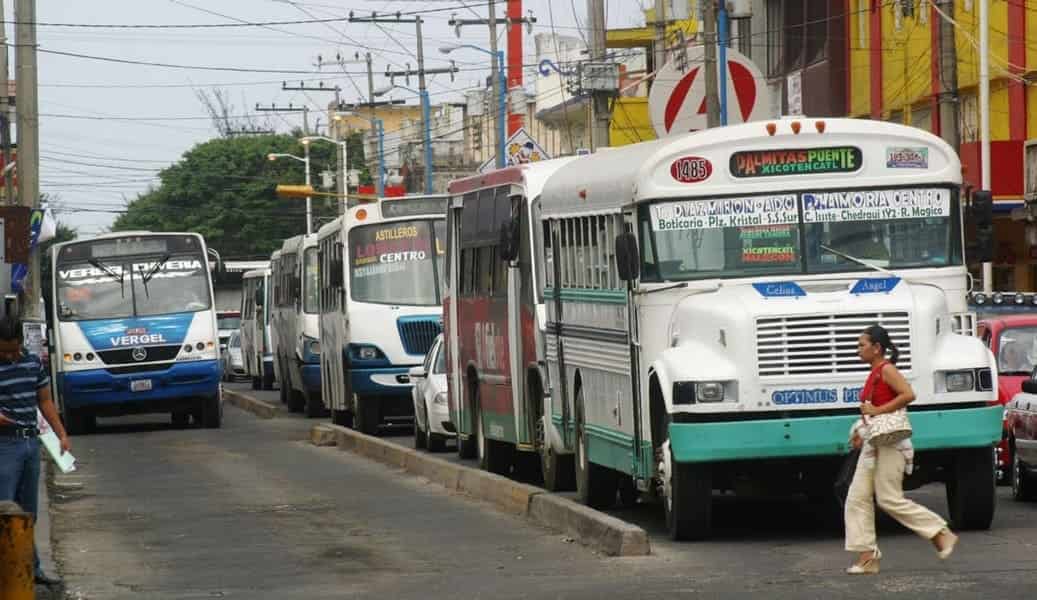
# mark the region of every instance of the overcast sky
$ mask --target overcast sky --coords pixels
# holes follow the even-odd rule
[[[346,66],[353,79],[326,67],[323,75],[236,72],[124,64],[40,52],[39,57],[40,105],[41,191],[58,196],[63,208],[58,217],[87,236],[109,225],[123,205],[155,180],[155,173],[197,143],[216,135],[195,92],[219,87],[229,92],[238,114],[255,114],[254,104],[308,105],[316,111],[333,98],[329,93],[281,92],[281,80],[316,82],[325,77],[327,86],[341,85],[345,102],[362,100],[355,85],[367,92],[363,64]],[[317,55],[353,57],[356,52],[372,51],[376,73],[414,63],[415,38],[413,25],[387,26],[342,23],[208,29],[131,29],[54,27],[43,23],[112,24],[203,24],[321,19],[371,13],[444,8],[442,12],[424,14],[426,67],[446,67],[449,63],[438,47],[458,41],[447,21],[455,10],[460,18],[485,17],[486,3],[451,1],[321,0],[293,2],[280,0],[95,0],[90,2],[38,1],[38,41],[41,49],[120,59],[181,65],[312,72]],[[580,36],[586,13],[586,0],[525,0],[525,6],[539,19],[533,33],[552,32]],[[477,86],[488,74],[488,56],[463,49],[452,54],[461,70],[453,84],[445,74],[430,79],[433,103],[459,99],[458,91]],[[643,23],[640,1],[608,0],[607,26],[626,27]],[[488,46],[487,29],[473,27],[462,30],[465,43]],[[283,133],[302,123],[299,115],[272,118],[269,124]],[[526,36],[525,64],[534,63],[532,37]],[[13,21],[13,1],[6,1],[6,20]],[[525,83],[530,87],[535,69],[527,67]],[[498,4],[498,17],[504,14],[504,4]],[[13,25],[8,25],[8,35],[13,39]],[[376,88],[386,84],[377,76]]]

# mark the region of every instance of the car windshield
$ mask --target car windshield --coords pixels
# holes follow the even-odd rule
[[[416,306],[432,306],[440,304],[440,288],[437,274],[444,249],[445,223],[440,219],[383,223],[353,228],[349,233],[350,277],[350,290],[353,301]]]
[[[819,192],[657,202],[641,209],[641,235],[642,239],[643,281],[656,281],[785,275],[861,271],[863,267],[848,256],[881,268],[896,269],[962,265],[959,212],[956,193],[946,188],[912,188],[906,189]]]
[[[168,255],[127,259],[117,258],[59,263],[56,274],[59,317],[64,320],[83,320],[124,317],[134,315],[145,316],[204,310],[211,306],[206,263],[200,256],[187,254],[172,256]]]
[[[998,364],[999,375],[1030,375],[1037,363],[1037,327],[1030,327],[1015,327],[1007,329],[1001,333],[999,341]]]

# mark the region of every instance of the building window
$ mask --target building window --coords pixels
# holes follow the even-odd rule
[[[767,0],[766,9],[766,34],[767,56],[767,74],[772,77],[781,75],[782,47],[782,35],[783,29],[782,4],[781,0]]]

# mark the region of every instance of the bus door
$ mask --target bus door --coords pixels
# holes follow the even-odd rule
[[[643,442],[643,414],[647,413],[642,403],[640,346],[638,312],[638,296],[634,293],[635,281],[627,281],[626,285],[627,293],[627,324],[630,359],[630,378],[633,418],[633,435],[634,439],[633,462],[635,479],[651,479],[654,459],[650,450],[646,453]],[[623,231],[632,233],[637,230],[637,218],[634,209],[623,212]],[[645,230],[640,237],[639,249],[642,257],[651,250],[647,246],[650,242],[650,237]],[[616,240],[610,240],[611,244]]]
[[[498,201],[504,197],[510,209],[510,219],[501,225],[508,228],[508,236],[502,236],[501,252],[508,252],[503,246],[504,239],[511,239],[513,258],[501,264],[508,267],[507,290],[507,318],[508,346],[512,404],[514,408],[516,444],[527,445],[532,449],[532,430],[530,426],[530,411],[525,401],[526,378],[524,374],[526,365],[526,348],[534,348],[535,341],[530,330],[523,323],[523,309],[531,305],[527,298],[531,293],[529,289],[532,279],[528,248],[528,233],[524,233],[528,225],[524,210],[525,200],[520,188],[516,187],[514,195],[508,187],[503,186],[497,189]],[[526,320],[535,319],[535,315],[525,315]]]
[[[563,305],[561,293],[562,283],[562,261],[556,252],[545,267],[552,269],[552,295],[543,299],[548,306],[547,315],[548,328],[545,335],[554,337],[556,345],[557,376],[552,381],[552,405],[556,406],[560,405],[561,419],[561,435],[565,449],[573,450],[575,443],[575,434],[571,409],[562,332],[563,312]],[[550,236],[552,249],[561,248],[561,233],[562,221],[549,221],[550,230],[544,233]]]
[[[448,323],[444,323],[444,329],[447,333],[447,345],[450,379],[448,383],[453,400],[452,405],[456,407],[455,426],[459,433],[469,434],[464,417],[465,401],[462,384],[462,367],[460,361],[459,339],[460,335],[459,311],[461,275],[460,271],[461,239],[460,229],[462,220],[463,197],[457,196],[451,198],[446,217],[448,253],[445,260],[449,289],[449,312],[446,316]]]

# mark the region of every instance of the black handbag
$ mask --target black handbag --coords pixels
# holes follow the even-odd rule
[[[845,504],[861,453],[861,449],[852,449],[846,456],[837,473],[833,486],[835,496],[841,507],[845,506]]]

